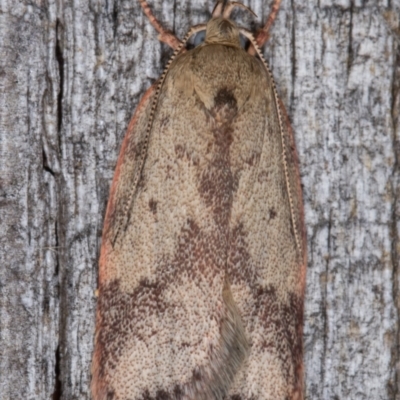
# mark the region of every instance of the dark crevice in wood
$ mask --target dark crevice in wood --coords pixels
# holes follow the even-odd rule
[[[400,289],[399,285],[400,279],[400,258],[399,247],[400,238],[397,226],[398,221],[400,217],[400,139],[399,135],[400,131],[400,44],[396,43],[394,45],[395,49],[394,54],[396,55],[393,68],[392,87],[392,97],[391,112],[393,132],[393,139],[394,159],[392,183],[393,197],[391,228],[392,243],[391,244],[391,258],[393,269],[393,275],[392,279],[393,289],[393,302],[397,312],[397,321],[400,317],[400,303],[398,300],[400,297]],[[397,331],[394,332],[395,336],[392,348],[392,357],[391,364],[394,369],[394,380],[393,385],[389,385],[388,390],[390,399],[396,400],[400,399],[400,371],[398,367],[400,360],[400,327],[397,323]]]
[[[59,84],[57,100],[57,129],[59,141],[59,147],[61,150],[62,136],[63,108],[62,109],[64,88],[64,59],[62,41],[62,24],[58,18],[56,24],[56,39],[55,56],[58,64],[59,76]],[[55,374],[54,391],[52,396],[52,400],[60,400],[62,397],[62,389],[61,354],[60,348],[62,341],[63,330],[60,322],[59,327],[59,334],[57,348],[55,355]],[[62,221],[59,217],[55,223],[55,242],[57,251],[56,252],[56,263],[54,272],[57,283],[58,295],[60,297],[60,280],[59,276],[60,272],[60,234],[59,230],[63,225]],[[60,319],[63,314],[62,299],[60,299],[59,307]]]
[[[293,21],[292,19],[291,39],[292,37],[291,44],[292,51],[291,54],[291,75],[292,83],[291,81],[292,88],[290,102],[290,115],[293,115],[293,109],[295,105],[294,103],[295,97],[295,91],[296,69],[296,15],[295,4],[294,0],[291,0],[291,5],[292,15]]]
[[[46,153],[44,148],[42,148],[43,167],[44,170],[49,173],[54,177],[55,176],[55,172],[51,169],[48,163],[48,161]]]
[[[59,400],[61,399],[62,391],[62,385],[60,377],[60,350],[58,345],[55,355],[56,362],[55,365],[55,382],[54,391],[52,396],[52,400]]]
[[[354,55],[353,52],[353,43],[352,39],[353,29],[353,21],[354,3],[355,2],[351,1],[350,10],[349,32],[348,47],[347,68],[347,77],[349,76],[351,67],[352,67]]]
[[[327,244],[327,253],[328,255],[326,259],[325,268],[324,287],[323,300],[321,306],[322,309],[321,312],[323,320],[323,344],[322,357],[321,372],[322,394],[323,392],[323,387],[325,382],[326,366],[327,345],[328,331],[328,315],[327,311],[328,281],[329,267],[331,251],[331,241],[332,219],[332,209],[329,215],[328,227]]]
[[[113,7],[112,15],[113,25],[113,35],[114,39],[117,35],[118,23],[118,7],[117,0],[114,0]]]
[[[61,133],[62,119],[63,116],[62,113],[63,87],[64,83],[64,59],[62,49],[60,42],[60,37],[61,25],[59,20],[57,18],[56,27],[56,46],[55,51],[56,59],[58,63],[59,71],[59,91],[57,100],[58,110],[58,132]]]
[[[176,29],[176,23],[177,7],[177,3],[175,0],[173,3],[173,19],[172,32],[173,30],[174,34],[177,34]]]
[[[56,220],[55,225],[55,236],[56,256],[55,273],[54,271],[55,276],[58,276],[59,272],[59,245],[58,228],[58,224]]]

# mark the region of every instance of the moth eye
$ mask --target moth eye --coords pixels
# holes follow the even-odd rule
[[[204,42],[206,34],[206,31],[204,30],[201,31],[195,34],[193,42],[194,46],[196,47],[200,44]]]
[[[241,48],[246,49],[247,49],[249,40],[244,36],[241,33],[239,36]]]

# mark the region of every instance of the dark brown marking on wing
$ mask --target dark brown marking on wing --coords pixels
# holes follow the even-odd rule
[[[256,269],[252,264],[251,257],[247,249],[246,233],[241,223],[231,230],[230,239],[230,246],[227,267],[227,273],[232,284],[244,284],[249,287],[253,296],[254,306],[251,314],[247,318],[259,320],[265,332],[273,332],[273,335],[265,335],[272,338],[269,342],[266,338],[261,344],[261,350],[274,349],[277,353],[288,382],[294,379],[293,385],[301,391],[302,379],[302,358],[303,350],[302,346],[303,320],[303,298],[293,293],[289,293],[286,301],[278,297],[276,288],[271,285],[264,287],[259,284],[259,278]],[[291,376],[291,366],[294,366],[294,376]],[[272,217],[274,210],[270,210],[270,217]]]
[[[156,400],[170,400],[171,398],[170,394],[163,390],[160,390],[156,392]]]
[[[217,125],[231,124],[238,111],[237,101],[232,91],[226,88],[221,88],[217,93],[214,99],[214,107],[209,111],[214,120]]]
[[[193,380],[194,382],[199,381],[201,381],[203,377],[202,376],[200,372],[201,371],[195,370],[192,373]]]
[[[114,391],[108,391],[106,399],[109,400],[113,400],[115,396],[115,395]]]
[[[153,214],[154,215],[158,214],[157,213],[157,201],[156,201],[153,199],[152,198],[149,202],[149,207],[151,211]]]
[[[266,332],[273,332],[273,339],[270,341],[265,340],[262,344],[262,349],[274,348],[281,362],[281,370],[285,373],[287,381],[290,382],[293,377],[296,381],[300,381],[302,365],[302,335],[303,313],[303,300],[297,295],[293,293],[289,293],[289,302],[284,302],[277,298],[275,287],[270,286],[263,288],[260,287],[255,298],[256,301],[254,314],[258,316]],[[294,377],[291,374],[291,366],[295,366]]]
[[[258,275],[256,269],[252,267],[251,257],[247,249],[246,237],[243,225],[240,223],[230,231],[230,244],[227,262],[227,274],[231,283],[234,284],[238,284],[245,282],[255,291],[255,286],[258,280]]]
[[[225,269],[225,259],[220,255],[223,250],[226,255],[226,243],[217,232],[205,234],[194,221],[189,219],[182,228],[172,260],[163,262],[158,266],[156,276],[150,280],[142,279],[132,293],[123,292],[119,280],[115,280],[100,286],[100,293],[98,307],[98,326],[97,351],[100,355],[98,377],[103,382],[108,382],[108,376],[117,366],[126,342],[134,337],[141,341],[146,341],[146,337],[136,328],[141,320],[145,317],[156,314],[161,320],[166,312],[175,306],[164,293],[172,286],[180,285],[180,280],[184,278],[194,282],[207,280],[211,286],[217,273],[223,276]],[[227,342],[225,346],[229,350],[220,355],[220,363],[229,365],[229,357],[235,353],[235,360],[244,360],[245,350],[242,343],[236,344],[241,338],[240,333],[236,333],[237,328],[233,323],[232,306],[227,305],[226,311],[222,313],[219,305],[214,311],[214,315],[210,309],[210,318],[218,320],[221,326],[221,334]],[[197,381],[209,379],[202,369],[194,372],[192,385],[195,389]],[[223,391],[227,389],[217,381],[222,377],[212,377],[211,384]],[[180,343],[175,344],[177,348],[187,346],[187,338],[182,338]],[[171,397],[163,397],[166,392],[161,392],[155,399],[175,398],[172,393],[167,395]],[[221,286],[221,301],[224,299]],[[215,353],[210,347],[210,354]],[[236,370],[231,370],[232,377]],[[156,329],[153,334],[158,334]]]
[[[242,397],[239,395],[232,395],[231,397],[230,395],[230,400],[242,400]]]
[[[104,376],[105,371],[113,371],[117,365],[120,354],[119,349],[123,349],[128,335],[137,336],[138,340],[142,340],[140,334],[135,332],[135,326],[139,320],[150,313],[157,312],[164,313],[168,305],[162,297],[162,292],[165,287],[164,282],[156,282],[152,283],[146,280],[142,280],[132,294],[122,292],[119,281],[115,280],[100,288],[100,293],[98,307],[101,317],[100,324],[101,328],[99,332],[98,343],[102,350],[101,355],[99,373],[100,377]]]
[[[233,111],[237,111],[237,101],[232,91],[225,87],[219,90],[214,98],[214,106],[215,108],[222,107],[228,107]]]
[[[174,398],[177,400],[181,400],[183,398],[183,394],[184,394],[181,387],[179,385],[175,385],[174,390],[173,388]]]
[[[181,400],[183,395],[183,393],[180,387],[176,385],[172,393],[168,393],[167,391],[163,390],[159,390],[157,391],[155,396],[154,397],[150,396],[150,394],[148,390],[146,390],[143,394],[141,398],[141,400]]]
[[[217,226],[222,229],[222,234],[226,236],[227,230],[232,204],[234,191],[236,190],[236,180],[232,173],[230,166],[230,157],[229,150],[233,140],[233,130],[232,123],[238,111],[237,102],[233,92],[225,88],[219,90],[214,99],[214,105],[210,111],[211,118],[210,121],[213,140],[209,143],[208,152],[211,156],[211,160],[204,170],[199,171],[198,188],[200,194],[207,206],[211,209]]]
[[[227,154],[222,153],[216,153],[211,162],[206,169],[202,171],[199,181],[198,191],[205,202],[207,206],[211,208],[215,221],[218,227],[226,229],[230,215],[232,205],[234,184],[234,178],[230,168]]]

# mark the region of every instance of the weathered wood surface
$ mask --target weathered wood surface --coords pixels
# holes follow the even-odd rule
[[[157,41],[156,35],[135,0],[18,1],[0,0],[0,399],[89,399],[90,363],[93,343],[96,281],[102,221],[118,152],[129,119],[143,92],[159,75],[171,51]],[[305,201],[309,254],[305,324],[305,354],[307,399],[400,399],[399,365],[400,203],[399,159],[400,155],[400,0],[284,0],[265,53],[293,124],[300,158]],[[213,1],[155,0],[149,3],[161,21],[181,38],[190,25],[206,21],[213,6]],[[248,3],[259,16],[256,21],[238,12],[237,18],[257,28],[269,13],[270,0],[253,0]]]

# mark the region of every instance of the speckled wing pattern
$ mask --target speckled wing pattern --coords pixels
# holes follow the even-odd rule
[[[94,400],[165,400],[169,399],[208,400],[218,399],[245,400],[302,400],[302,329],[305,253],[301,192],[293,137],[285,114],[280,109],[270,74],[261,60],[248,54],[238,46],[205,43],[176,57],[169,69],[158,97],[139,181],[134,185],[154,96],[155,88],[149,89],[137,110],[124,140],[113,183],[105,221],[100,263],[99,288],[92,388]]]

